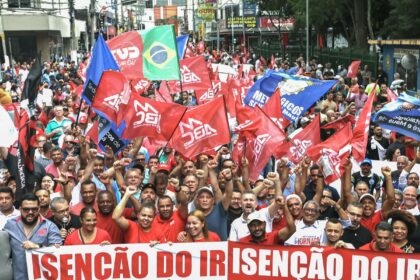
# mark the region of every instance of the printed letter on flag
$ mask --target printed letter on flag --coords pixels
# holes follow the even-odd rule
[[[354,60],[348,68],[347,78],[353,78],[357,76],[358,71],[361,61],[359,60],[355,61]]]
[[[216,148],[216,147],[230,142],[230,135],[225,105],[223,97],[217,97],[212,101],[205,104],[193,107],[189,107],[187,111],[178,126],[170,142],[170,146],[179,152],[187,158],[191,158],[194,156],[212,149]]]
[[[132,95],[129,103],[126,109],[124,118],[126,122],[126,128],[122,136],[124,139],[132,139],[136,137],[145,136],[149,137],[149,139],[168,141],[176,128],[187,108],[177,104],[160,102],[147,98],[136,95]]]

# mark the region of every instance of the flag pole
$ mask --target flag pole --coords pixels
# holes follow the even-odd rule
[[[164,147],[165,149],[173,136],[175,132],[183,118],[188,109],[187,107],[186,107],[181,117],[176,126],[171,134],[171,135]]]

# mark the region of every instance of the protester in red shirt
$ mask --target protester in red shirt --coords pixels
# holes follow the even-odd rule
[[[146,243],[165,242],[164,233],[159,231],[159,229],[152,227],[152,222],[155,217],[156,211],[154,204],[150,203],[143,203],[140,208],[139,212],[137,212],[137,218],[138,222],[136,222],[126,219],[123,215],[124,210],[128,201],[129,197],[138,192],[136,188],[131,187],[127,187],[125,193],[120,202],[115,209],[112,215],[112,217],[116,223],[121,229],[124,233],[124,238],[126,243]]]
[[[97,214],[97,223],[98,227],[108,232],[112,239],[112,244],[119,244],[124,243],[124,233],[118,226],[112,218],[112,214],[115,208],[115,204],[113,194],[108,191],[103,190],[98,193],[97,198],[98,206],[99,210]],[[135,208],[125,208],[123,212],[123,216],[128,219],[133,218],[135,209],[140,209],[140,202],[132,196],[130,201]]]
[[[395,200],[394,188],[392,184],[391,170],[390,167],[382,167],[382,174],[384,175],[386,199],[382,202],[382,206],[381,211],[375,212],[376,208],[376,201],[373,195],[367,193],[362,195],[359,200],[363,207],[363,216],[361,224],[369,230],[373,234],[375,226],[385,218],[392,209],[394,204]]]
[[[181,186],[179,186],[179,181],[175,178],[170,178],[169,183],[173,188],[176,194],[176,198],[178,203],[178,209],[174,212],[174,203],[170,196],[164,195],[158,199],[157,205],[159,213],[155,218],[151,226],[159,232],[165,233],[165,238],[167,241],[176,242],[178,233],[185,229],[186,221],[188,214],[188,198],[184,191],[181,190]]]
[[[177,239],[181,242],[216,242],[221,241],[219,236],[214,232],[208,230],[207,223],[203,212],[199,210],[195,210],[189,214],[187,220],[186,228],[186,232],[181,233],[182,237]]]
[[[289,207],[285,207],[285,198],[281,196],[276,199],[277,202],[284,213],[284,217],[286,220],[287,226],[278,231],[275,231],[268,233],[265,232],[266,226],[265,218],[258,211],[250,214],[247,222],[250,235],[247,236],[240,239],[239,242],[259,244],[263,245],[267,245],[284,244],[284,241],[288,239],[296,231],[296,227],[292,216],[288,208]]]
[[[101,229],[96,227],[97,221],[96,215],[96,211],[91,207],[89,206],[82,209],[80,215],[81,222],[82,226],[81,228],[74,231],[66,237],[64,245],[76,245],[95,244],[99,244],[103,245],[107,244],[111,244],[111,238],[107,231]]]
[[[403,253],[403,251],[397,246],[392,243],[393,235],[393,230],[391,225],[386,222],[380,222],[375,226],[374,237],[373,241],[359,248],[359,250],[377,251],[384,252],[390,252]]]

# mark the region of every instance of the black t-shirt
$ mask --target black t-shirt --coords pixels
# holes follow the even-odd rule
[[[379,160],[379,157],[378,150],[375,143],[372,143],[372,137],[368,138],[367,147],[366,157],[373,160]],[[389,145],[389,140],[383,137],[381,140],[375,140],[385,149],[387,149]]]
[[[309,182],[306,186],[304,190],[304,193],[306,197],[306,201],[312,200],[316,193],[315,183],[311,182]],[[328,185],[325,185],[324,188],[330,190],[332,194],[332,198],[334,201],[338,201],[340,198],[340,196],[335,188]]]
[[[350,243],[357,249],[362,246],[370,242],[371,242],[372,238],[370,231],[361,225],[355,230],[353,230],[349,228],[344,229],[344,233],[341,239],[343,241],[347,243]]]
[[[420,215],[417,215],[413,217],[415,217],[417,221],[417,225],[416,229],[411,236],[408,237],[408,239],[411,244],[415,249],[414,253],[420,253]]]
[[[334,208],[335,207],[329,206],[324,212],[320,212],[319,220],[325,220],[331,218],[339,218],[339,216],[337,212]]]
[[[77,229],[81,227],[81,224],[79,216],[71,214],[70,215],[70,222],[66,224],[65,229],[68,230],[72,228]],[[61,222],[57,222],[54,218],[54,216],[53,216],[48,219],[52,222],[60,229],[64,226],[63,225]]]
[[[238,218],[242,215],[242,211],[241,211],[237,214],[232,211],[231,211],[230,207],[227,212],[227,231],[229,235],[230,231],[231,225],[234,220]]]
[[[370,193],[373,194],[374,190],[374,189],[379,190],[380,190],[381,186],[381,179],[378,174],[372,173],[371,176],[365,176],[359,171],[352,174],[352,180],[353,188],[355,187],[358,182],[363,181],[368,185]]]

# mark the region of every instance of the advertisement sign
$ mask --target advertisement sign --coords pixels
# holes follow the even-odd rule
[[[233,27],[242,27],[244,22],[245,24],[245,28],[253,28],[257,27],[257,21],[255,16],[247,16],[245,17],[231,17],[227,19],[227,28],[232,28],[232,23],[233,25]]]
[[[263,27],[270,28],[276,26],[276,27],[280,26],[281,31],[289,31],[293,30],[294,26],[295,20],[294,18],[284,18],[280,19],[278,18],[274,18],[270,19],[269,17],[260,17],[259,20],[259,27]]]

